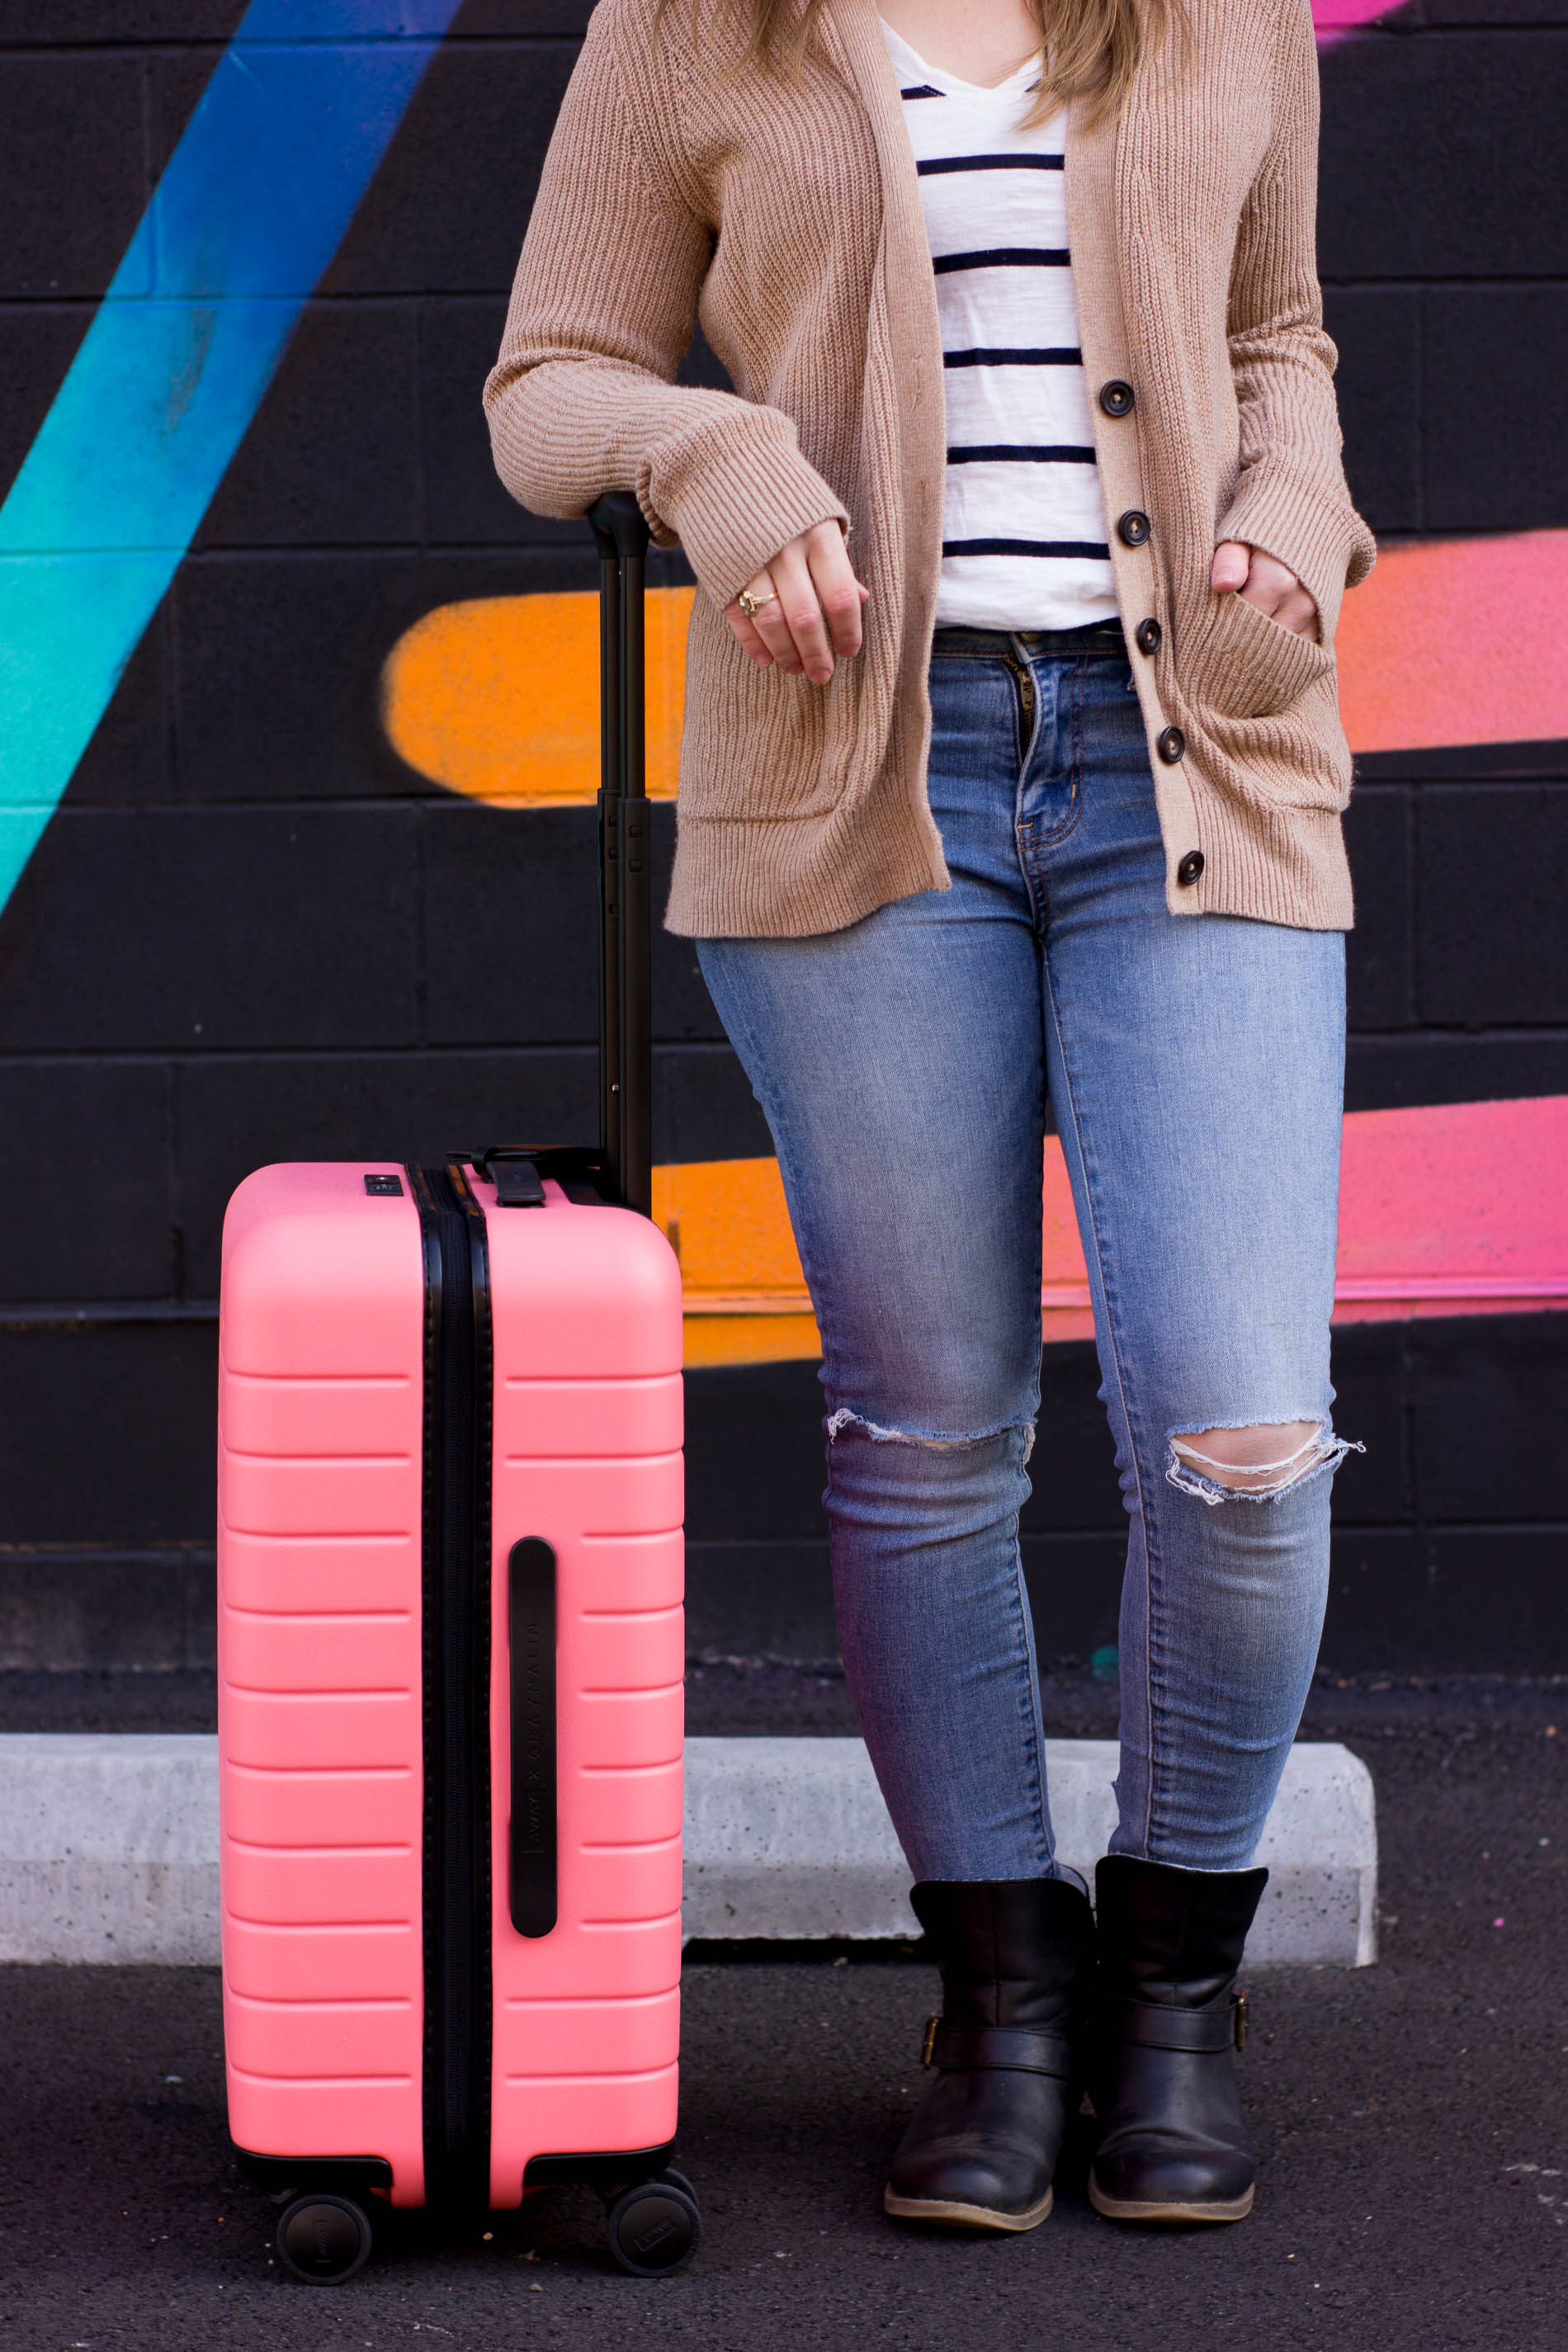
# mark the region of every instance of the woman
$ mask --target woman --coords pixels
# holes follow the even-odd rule
[[[658,543],[683,545],[697,578],[670,927],[688,936],[771,1124],[823,1339],[833,1573],[847,1674],[943,1978],[931,2086],[892,2163],[889,2212],[1000,2231],[1043,2221],[1064,2128],[1086,2078],[1101,2124],[1090,2194],[1112,2219],[1231,2221],[1250,2210],[1254,2175],[1233,2072],[1237,1968],[1267,1874],[1251,1862],[1310,1685],[1326,1587],[1332,1435],[1328,1367],[1342,1065],[1342,935],[1352,912],[1339,820],[1350,781],[1331,656],[1339,601],[1374,551],[1346,492],[1313,254],[1317,79],[1308,0],[605,0],[602,1],[555,130],[487,402],[500,473],[529,507],[568,518],[607,488],[635,488]],[[1054,1855],[1017,1524],[1038,1401],[1041,1148],[1048,1097],[1071,1178],[1131,1535],[1122,1604],[1120,1821],[1090,1903]],[[737,393],[678,387],[673,376],[698,319]]]

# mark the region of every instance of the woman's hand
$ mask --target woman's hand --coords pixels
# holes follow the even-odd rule
[[[1213,561],[1210,583],[1215,593],[1237,592],[1277,623],[1296,634],[1317,635],[1320,614],[1315,601],[1287,565],[1243,542],[1227,541],[1218,544]]]
[[[749,616],[737,599],[726,608],[726,615],[742,649],[763,667],[776,665],[787,675],[805,674],[814,684],[826,684],[833,675],[836,656],[846,659],[858,653],[862,642],[861,610],[869,592],[856,580],[847,551],[844,534],[837,520],[826,520],[788,542],[748,584],[745,595],[757,601],[757,611]]]

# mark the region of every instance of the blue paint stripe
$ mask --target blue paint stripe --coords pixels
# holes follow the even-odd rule
[[[331,259],[461,0],[254,0],[195,112],[0,513],[0,905],[4,904],[76,767],[258,408],[307,298]]]

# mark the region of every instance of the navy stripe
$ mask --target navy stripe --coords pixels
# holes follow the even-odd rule
[[[1094,447],[1070,445],[980,445],[948,448],[946,456],[948,465],[978,462],[1079,463],[1093,465],[1098,461]]]
[[[1078,348],[1020,349],[983,347],[943,352],[944,366],[948,368],[1016,365],[1048,365],[1082,366],[1082,352]]]
[[[1003,555],[1044,558],[1083,559],[1110,559],[1108,544],[1073,541],[1041,541],[998,538],[981,539],[943,541],[942,552],[944,558],[954,557]]]
[[[952,254],[933,257],[934,274],[948,274],[988,268],[1011,267],[1065,268],[1070,265],[1070,253],[1065,248],[1025,248],[1003,247]]]
[[[900,94],[902,99],[907,100],[942,98],[943,93],[931,86],[920,86],[908,89],[901,89]]]
[[[1022,152],[1016,154],[1000,154],[930,158],[917,161],[917,174],[922,176],[999,170],[1036,170],[1062,171],[1065,165],[1065,156]]]

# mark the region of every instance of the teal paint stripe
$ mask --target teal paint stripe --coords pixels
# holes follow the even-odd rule
[[[253,0],[170,163],[0,513],[0,906],[4,905],[70,778],[255,414],[310,292],[328,265],[461,0]]]

